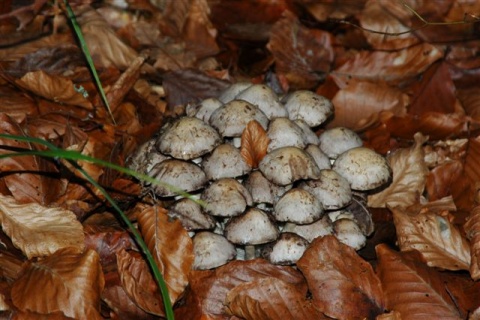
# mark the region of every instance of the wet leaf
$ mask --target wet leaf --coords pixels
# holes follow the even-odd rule
[[[330,317],[343,319],[364,318],[372,318],[383,312],[384,306],[383,295],[380,282],[369,263],[360,258],[352,248],[342,244],[333,236],[318,237],[313,241],[302,257],[297,263],[297,267],[301,270],[307,280],[309,289],[313,296],[313,303],[316,308]]]
[[[7,235],[11,238],[14,245],[20,249],[29,258],[49,255],[60,249],[69,247],[72,252],[80,252],[84,250],[84,240],[83,227],[77,220],[75,215],[70,211],[60,208],[53,207],[49,208],[35,203],[27,204],[19,204],[14,198],[0,195],[0,221],[3,229]]]
[[[79,319],[102,319],[99,312],[100,306],[100,295],[104,285],[104,279],[98,256],[95,251],[89,250],[79,255],[75,249],[67,248],[57,251],[52,255],[36,262],[29,261],[24,267],[18,279],[13,284],[11,294],[14,305],[21,311],[31,311],[43,314],[60,312],[69,317]]]
[[[422,263],[421,256],[415,252],[410,252],[407,254],[401,254],[390,249],[386,245],[382,244],[376,247],[377,254],[379,262],[377,270],[379,277],[381,281],[386,301],[386,307],[390,310],[394,310],[400,312],[403,319],[429,319],[433,320],[440,319],[461,319],[461,315],[455,306],[455,303],[448,293],[438,272]]]
[[[373,207],[386,207],[386,205],[393,207],[401,206],[406,207],[417,202],[424,189],[428,169],[425,163],[423,145],[428,139],[420,133],[415,134],[415,144],[409,148],[400,149],[389,155],[387,159],[392,171],[393,178],[391,184],[385,189],[378,193],[372,195],[368,197],[368,206]]]
[[[418,250],[429,266],[452,270],[468,270],[470,265],[470,247],[468,242],[462,235],[456,226],[451,223],[447,218],[421,207],[421,204],[404,209],[398,207],[392,208],[395,227],[399,246],[402,251]]]
[[[314,307],[311,300],[307,300],[304,293],[298,291],[295,286],[277,278],[264,278],[254,281],[240,284],[229,292],[225,301],[226,306],[232,314],[244,319],[259,320],[263,319],[267,320],[272,319],[328,319],[323,314]]]
[[[257,168],[259,163],[267,153],[268,143],[269,145],[270,140],[267,135],[265,130],[260,123],[255,120],[251,120],[246,127],[242,133],[241,140],[241,145],[240,152],[243,158],[248,165],[253,168]]]
[[[470,242],[471,258],[471,262],[469,270],[471,275],[472,279],[476,280],[480,280],[480,206],[477,206],[472,210],[468,219],[464,226],[465,231],[467,238]]]

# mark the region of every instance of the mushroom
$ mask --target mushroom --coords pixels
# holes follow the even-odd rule
[[[232,244],[223,236],[212,232],[204,231],[196,234],[193,238],[193,245],[194,257],[193,270],[202,270],[215,268],[225,264],[236,256],[236,250],[233,244]]]
[[[196,105],[191,105],[187,106],[186,110],[187,116],[195,117],[207,123],[209,123],[210,116],[215,110],[223,106],[222,102],[215,98],[209,98],[202,101]]]
[[[358,225],[351,219],[342,218],[333,222],[334,233],[337,239],[341,242],[351,247],[356,250],[358,250],[365,246],[366,242],[366,237],[363,233]]]
[[[267,244],[262,250],[262,256],[272,263],[279,265],[291,265],[296,263],[302,256],[308,246],[309,242],[300,236],[294,233],[286,232],[280,234],[279,238],[271,244]]]
[[[362,146],[363,143],[360,137],[353,131],[347,128],[341,127],[338,127],[326,130],[319,136],[319,145],[320,149],[332,159],[336,159],[339,155],[348,150],[353,148]]]
[[[274,91],[269,87],[263,84],[256,84],[247,88],[239,93],[235,98],[236,99],[243,100],[247,101],[256,106],[270,119],[281,117],[288,117],[287,111],[282,104],[278,101],[278,98]]]
[[[171,158],[168,156],[166,156],[158,152],[155,147],[156,141],[157,140],[151,139],[139,146],[135,151],[127,160],[127,164],[130,169],[140,173],[146,174],[158,163]]]
[[[225,237],[231,242],[240,245],[245,245],[245,257],[247,260],[255,258],[255,249],[254,245],[262,244],[274,241],[279,236],[279,230],[266,213],[258,208],[250,208],[242,215],[231,219],[225,227]]]
[[[311,144],[318,145],[319,143],[319,139],[315,132],[302,120],[295,120],[294,123],[299,127],[302,129],[304,139],[307,144]]]
[[[314,127],[318,126],[327,120],[333,113],[333,105],[328,99],[313,92],[304,90],[298,90],[286,96],[283,100],[283,102],[291,120],[304,120],[310,127]]]
[[[308,224],[320,219],[323,213],[323,209],[322,205],[318,199],[306,190],[298,188],[293,188],[287,192],[275,203],[273,212],[272,213],[275,219],[282,222],[291,222],[297,224]]]
[[[237,82],[224,90],[220,95],[218,98],[222,103],[227,103],[235,99],[236,96],[241,92],[252,86],[252,83],[246,82]]]
[[[306,145],[306,143],[303,130],[296,124],[292,121],[287,118],[274,118],[270,123],[267,131],[267,135],[270,140],[267,150],[269,152],[275,149],[283,147],[290,146],[297,147],[303,149]]]
[[[291,232],[297,234],[308,241],[308,242],[312,242],[315,238],[327,235],[333,234],[333,226],[331,221],[328,216],[329,215],[324,215],[322,218],[310,224],[303,225],[299,225],[292,223],[286,223],[282,231],[283,232]]]
[[[183,160],[190,160],[201,156],[209,152],[221,143],[221,138],[215,129],[201,120],[193,117],[183,117],[176,121],[158,137],[156,145],[157,149],[162,153],[170,155],[175,158]]]
[[[296,147],[283,147],[274,150],[269,153],[263,158],[259,164],[259,169],[267,179],[279,185],[284,186],[301,179],[317,179],[320,175],[320,170],[315,163],[314,159],[307,153],[301,149]]]
[[[206,202],[206,211],[214,216],[227,217],[231,217],[239,215],[243,213],[247,206],[251,206],[253,203],[252,197],[246,188],[236,180],[228,178],[229,179],[221,179],[214,182],[204,190],[200,198]]]
[[[180,220],[184,228],[189,231],[198,230],[207,230],[215,228],[215,222],[214,218],[209,215],[204,213],[200,204],[188,198],[182,198],[174,203],[168,207],[168,214],[170,217],[177,218]]]
[[[353,190],[360,190],[362,191],[375,189],[383,185],[388,182],[391,176],[391,170],[385,158],[371,149],[363,147],[358,147],[346,151],[339,156],[333,165],[333,169],[347,180]]]
[[[321,150],[318,146],[313,144],[309,144],[305,149],[306,152],[311,155],[317,165],[319,169],[331,169],[331,165],[330,160],[327,155],[323,152]]]
[[[213,150],[212,154],[203,159],[202,166],[206,175],[209,180],[215,180],[223,178],[232,178],[241,176],[251,171],[250,166],[246,163],[239,150],[232,145],[228,144],[221,144]]]

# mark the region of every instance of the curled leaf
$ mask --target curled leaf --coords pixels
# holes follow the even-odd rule
[[[471,258],[471,263],[469,268],[471,276],[474,280],[480,280],[480,206],[476,206],[471,212],[469,218],[465,224],[464,227],[467,238],[470,240]]]
[[[247,125],[242,134],[241,139],[241,146],[240,151],[243,158],[251,168],[257,168],[259,163],[267,153],[267,148],[270,141],[267,135],[265,130],[260,123],[255,120],[251,120]]]

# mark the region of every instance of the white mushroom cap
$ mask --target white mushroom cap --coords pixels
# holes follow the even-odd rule
[[[338,127],[326,130],[319,136],[319,146],[321,150],[331,158],[335,159],[342,153],[348,150],[353,148],[362,146],[363,142],[359,136],[353,131],[347,128],[341,127]]]
[[[233,100],[214,111],[210,118],[210,124],[219,131],[222,137],[240,137],[248,122],[252,120],[257,120],[266,131],[269,121],[266,115],[256,106],[248,102],[241,100]]]
[[[149,173],[150,176],[166,184],[170,185],[187,192],[191,192],[202,188],[206,183],[208,181],[205,174],[202,169],[193,163],[181,160],[172,159],[168,159],[154,166],[153,168]],[[154,185],[152,188],[157,195],[166,197],[176,195],[176,191],[171,189],[164,185]]]
[[[191,105],[187,106],[186,110],[186,114],[190,117],[195,117],[209,124],[210,117],[213,112],[222,106],[224,106],[222,102],[215,98],[208,98],[195,105]]]
[[[215,268],[225,264],[236,256],[236,251],[235,246],[228,241],[224,236],[210,232],[205,231],[196,234],[193,239],[193,248],[195,259],[194,257],[193,270],[202,270]]]
[[[269,152],[275,149],[283,147],[292,146],[303,149],[306,145],[306,143],[303,130],[296,124],[292,121],[287,118],[280,117],[272,120],[270,123],[267,131],[267,135],[270,140],[267,150]]]
[[[303,136],[307,144],[311,144],[318,145],[319,143],[319,139],[316,133],[302,120],[295,120],[294,123],[299,126],[302,130],[303,132]]]
[[[215,129],[199,119],[192,117],[182,117],[176,121],[159,136],[157,140],[156,146],[159,151],[165,154],[168,154],[175,158],[183,160],[188,160],[196,158],[209,152],[221,143],[221,138]]]
[[[371,149],[363,147],[359,147],[357,148],[351,149],[343,153],[338,157],[333,166],[333,169],[346,179],[350,183],[352,190],[371,190],[381,186],[388,182],[391,177],[391,170],[385,158]]]
[[[342,218],[333,222],[333,226],[335,235],[338,240],[343,243],[351,247],[356,250],[363,248],[366,244],[366,236],[362,232],[359,226],[354,221],[350,219],[346,219]]]
[[[267,243],[275,240],[279,234],[279,230],[266,213],[259,209],[255,208],[251,208],[244,214],[240,216],[232,218],[227,224],[225,228],[225,235],[228,240],[233,243],[243,245],[254,245]]]
[[[259,169],[267,179],[279,185],[287,185],[302,179],[317,179],[320,175],[320,170],[315,163],[314,159],[307,153],[303,150],[295,147],[283,147],[274,150],[269,153],[263,158],[259,164]]]
[[[222,103],[227,103],[235,99],[236,96],[241,92],[252,86],[253,84],[249,82],[238,82],[233,84],[222,92],[218,98]]]
[[[215,222],[214,218],[209,215],[204,213],[200,204],[188,198],[182,198],[174,203],[168,207],[168,215],[171,217],[178,218],[181,222],[184,228],[189,231],[192,230],[207,230],[215,228]]]
[[[319,169],[323,170],[324,169],[331,169],[331,164],[330,160],[327,155],[323,152],[321,150],[318,146],[318,145],[313,144],[309,144],[305,149],[306,152],[312,156]]]
[[[350,203],[352,199],[352,194],[349,182],[335,171],[328,169],[321,170],[321,171],[318,179],[305,181],[300,184],[299,187],[308,191],[319,199],[325,210],[335,210],[344,207]]]
[[[249,166],[241,155],[240,151],[231,144],[222,144],[215,148],[211,155],[205,157],[202,163],[202,166],[208,179],[211,180],[216,180],[222,178],[232,178],[241,176],[251,171],[251,167]]]
[[[333,234],[333,227],[332,223],[328,217],[328,215],[324,215],[321,219],[313,223],[304,225],[299,225],[291,223],[286,223],[282,231],[283,232],[290,232],[298,234],[309,242],[312,242],[315,238]]]
[[[274,210],[272,213],[275,219],[282,222],[292,222],[296,224],[308,224],[320,219],[323,213],[323,207],[319,200],[309,192],[305,190],[297,188],[293,188],[283,195],[274,206]]]
[[[253,202],[258,204],[261,203],[273,204],[274,200],[274,192],[271,190],[276,187],[267,179],[264,176],[260,171],[254,171],[249,174],[248,178],[244,181],[244,185],[249,192],[252,196]]]
[[[284,106],[280,103],[276,94],[271,88],[266,85],[262,84],[256,84],[249,87],[243,91],[238,94],[235,99],[244,100],[249,102],[256,106],[265,113],[269,120],[278,117],[288,117],[287,111]]]
[[[333,114],[333,106],[330,100],[313,92],[304,90],[298,90],[286,96],[283,101],[288,112],[290,120],[304,120],[310,127],[314,127],[318,126],[327,120],[327,118]]]
[[[291,265],[296,263],[300,259],[307,248],[309,243],[305,239],[298,235],[294,233],[281,233],[279,237],[275,242],[271,244],[267,244],[265,248],[263,248],[262,252],[262,256],[269,260],[272,264],[283,265]]]
[[[135,151],[127,160],[127,164],[129,169],[133,170],[140,173],[146,174],[158,163],[171,158],[171,157],[162,154],[156,150],[155,145],[156,141],[153,139],[151,139],[139,146]]]
[[[214,182],[204,190],[200,198],[206,202],[206,211],[215,216],[228,217],[237,216],[244,212],[247,206],[251,206],[253,203],[252,197],[247,189],[235,179],[221,179]]]

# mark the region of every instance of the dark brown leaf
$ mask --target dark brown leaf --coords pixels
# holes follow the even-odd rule
[[[469,268],[472,279],[476,280],[480,280],[480,206],[476,206],[471,212],[469,217],[467,221],[464,226],[465,232],[467,237],[470,242],[471,256],[471,263]]]
[[[270,140],[267,135],[265,130],[260,123],[255,120],[251,120],[246,127],[242,133],[241,140],[241,145],[240,152],[243,158],[248,165],[253,168],[257,168],[260,162],[266,154],[268,146]]]

